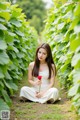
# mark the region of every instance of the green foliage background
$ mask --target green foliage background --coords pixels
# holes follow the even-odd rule
[[[33,60],[34,55],[33,50],[35,51],[37,45],[37,41],[38,37],[36,30],[32,27],[31,28],[28,22],[26,22],[26,17],[24,13],[22,13],[22,9],[17,6],[16,4],[14,5],[12,5],[8,2],[0,2],[0,110],[7,109],[9,109],[9,106],[11,106],[11,101],[10,96],[14,94],[14,91],[18,90],[18,82],[22,79],[24,72],[26,72],[27,71],[29,62]]]
[[[72,101],[72,108],[76,108],[75,109],[80,116],[80,0],[72,1],[73,2],[68,1],[67,3],[66,0],[64,5],[63,0],[58,0],[57,2],[53,0],[54,4],[54,6],[49,10],[47,19],[45,20],[46,24],[45,29],[43,34],[44,38],[44,40],[50,43],[53,53],[53,57],[57,67],[58,72],[58,76],[62,87],[65,87],[68,91],[68,96],[70,96],[73,98]]]
[[[30,25],[36,27],[34,28],[38,31],[39,35],[40,33],[43,29],[44,27],[44,23],[43,22],[45,18],[46,14],[46,11],[45,4],[42,0],[17,0],[16,4],[17,2],[21,8],[22,8],[24,13],[26,14],[27,18],[27,19],[30,23]]]

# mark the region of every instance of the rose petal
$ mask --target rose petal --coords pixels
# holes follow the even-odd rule
[[[41,80],[42,76],[38,76],[38,79]]]

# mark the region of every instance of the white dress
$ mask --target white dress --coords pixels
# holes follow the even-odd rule
[[[53,87],[48,90],[47,91],[43,96],[44,97],[38,98],[35,96],[37,94],[35,93],[39,91],[39,86],[36,87],[36,86],[31,87],[25,86],[23,88],[22,86],[20,93],[20,97],[24,97],[34,102],[45,103],[49,100],[52,99],[55,101],[59,99],[59,92],[57,88]],[[46,90],[49,85],[49,79],[48,81],[49,72],[50,71],[46,70],[38,73],[40,74],[38,75],[42,76],[42,80],[41,78],[42,82],[41,87],[40,86],[40,91]],[[33,77],[33,80],[35,81],[38,79],[35,77]]]

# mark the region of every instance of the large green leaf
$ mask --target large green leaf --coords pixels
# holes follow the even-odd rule
[[[9,34],[5,34],[5,39],[6,43],[11,44],[13,44],[14,36],[12,36],[12,35],[8,33]]]
[[[16,90],[18,90],[18,86],[14,83],[12,81],[8,81],[6,82],[10,85],[11,89],[18,91]]]
[[[16,55],[20,58],[24,58],[25,54],[21,52],[20,52]]]
[[[10,20],[10,24],[11,23],[17,27],[21,27],[23,25],[20,23],[21,22],[14,18]]]
[[[0,40],[0,50],[5,50],[7,47],[7,45],[5,41]]]
[[[4,88],[4,84],[3,81],[0,80],[0,91]]]
[[[0,40],[4,40],[4,31],[2,30],[0,30]]]
[[[14,84],[12,80],[3,80],[6,87],[10,89],[17,90],[18,90],[18,87],[15,83]]]
[[[70,43],[70,49],[71,51],[75,51],[78,46],[79,48],[80,44],[80,39],[79,38],[77,39],[73,39]]]
[[[74,66],[78,63],[79,60],[80,62],[80,53],[78,53],[74,55],[71,62],[71,65]]]
[[[24,33],[18,30],[16,31],[15,31],[17,35],[21,36],[22,38],[24,35]]]
[[[80,86],[79,84],[75,84],[69,91],[68,95],[71,96],[72,96],[76,95],[78,90]]]
[[[68,11],[70,12],[66,12],[66,14],[61,17],[64,19],[69,19],[70,22],[72,18],[72,15],[73,17],[72,11]]]
[[[1,52],[0,50],[0,63],[1,65],[8,64],[10,60],[9,59],[8,54],[7,56],[6,52]]]
[[[6,101],[9,106],[11,106],[12,101],[11,100],[7,93],[7,91],[3,89],[1,92],[3,96],[5,101]]]
[[[20,51],[16,48],[18,47],[14,47],[13,45],[9,46],[8,45],[8,50],[16,51],[14,52],[17,53]]]
[[[0,18],[0,22],[5,22],[5,19],[4,18]]]
[[[7,8],[6,4],[5,4],[2,2],[0,2],[0,9],[6,10],[5,9]]]
[[[11,80],[12,79],[8,71],[5,71],[7,72],[3,74],[5,74],[5,78],[9,80]]]
[[[80,94],[78,92],[78,95],[77,93],[73,99],[73,101],[75,101],[80,98]]]
[[[80,84],[80,69],[79,69],[75,71],[73,75],[73,81],[75,84],[78,83]]]
[[[71,24],[70,25],[69,30],[75,29],[74,28],[77,24],[79,21],[79,17],[74,17],[74,18]]]
[[[16,34],[12,32],[8,32],[9,35],[12,36],[16,36]]]
[[[1,11],[0,14],[0,16],[6,19],[7,20],[11,19],[10,18],[10,13],[6,11]]]
[[[0,113],[2,109],[3,110],[10,110],[9,106],[5,103],[7,102],[4,102],[4,100],[0,98]]]
[[[78,3],[75,8],[74,11],[74,15],[76,16],[80,15],[80,4]]]
[[[0,79],[3,79],[4,77],[4,75],[2,69],[0,67]]]
[[[74,31],[76,34],[80,33],[80,25],[78,25],[74,27]]]
[[[59,24],[58,23],[57,29],[60,30],[64,27],[65,23],[64,22]]]
[[[0,23],[0,29],[3,30],[7,30],[7,29],[4,25]]]

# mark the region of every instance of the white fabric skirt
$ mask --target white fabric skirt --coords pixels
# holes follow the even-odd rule
[[[35,96],[36,94],[35,88],[33,87],[24,86],[23,88],[22,86],[20,93],[20,97],[24,97],[31,101],[41,103],[46,103],[48,100],[53,99],[55,101],[59,99],[59,93],[58,89],[54,87],[49,89],[50,90],[46,90],[48,91],[42,96],[44,97],[38,98]]]

